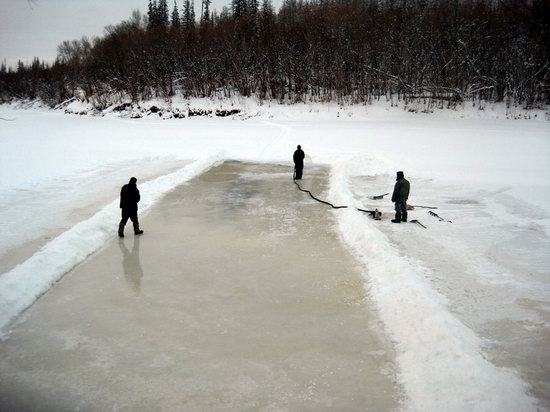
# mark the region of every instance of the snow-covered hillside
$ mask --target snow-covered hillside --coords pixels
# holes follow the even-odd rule
[[[532,120],[506,120],[506,111],[484,115],[479,110],[462,112],[446,111],[430,114],[412,113],[382,105],[351,107],[301,105],[247,108],[252,117],[243,121],[243,116],[166,119],[154,115],[132,120],[113,113],[103,117],[70,115],[41,109],[21,110],[0,106],[0,124],[0,272],[0,325],[7,336],[10,322],[64,274],[116,235],[118,191],[134,175],[142,192],[144,213],[165,193],[224,159],[289,164],[289,190],[293,190],[291,158],[297,143],[306,151],[305,187],[308,164],[323,164],[331,169],[330,201],[358,207],[377,207],[385,213],[381,222],[353,210],[334,210],[343,242],[353,251],[364,270],[367,291],[395,345],[400,379],[407,395],[407,410],[476,410],[523,411],[550,408],[549,348],[550,324],[550,196],[550,124],[541,113]],[[409,216],[427,226],[389,223],[393,207],[388,198],[372,200],[371,196],[392,191],[396,170],[403,170],[411,183],[410,204],[435,206],[443,222],[418,207]]]

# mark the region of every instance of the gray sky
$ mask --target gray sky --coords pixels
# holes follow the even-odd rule
[[[148,0],[0,0],[0,61],[6,60],[8,64],[14,66],[19,59],[25,62],[31,62],[35,56],[43,60],[54,61],[57,51],[57,47],[62,41],[79,39],[83,36],[89,37],[102,35],[104,27],[111,24],[116,24],[130,17],[132,10],[137,9],[146,14]],[[212,0],[211,9],[221,10],[224,5],[229,5],[231,0]],[[200,12],[200,0],[195,0],[195,9],[198,16]],[[173,8],[174,0],[168,0],[170,12]],[[183,0],[176,0],[181,12]],[[276,0],[274,4],[280,3]]]

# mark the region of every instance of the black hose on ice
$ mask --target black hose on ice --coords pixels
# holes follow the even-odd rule
[[[293,181],[300,191],[307,193],[308,193],[311,198],[319,202],[330,206],[334,209],[340,209],[347,208],[349,207],[345,205],[341,206],[336,206],[331,203],[327,201],[322,200],[316,197],[308,190],[303,189],[296,180],[296,168],[294,168]],[[381,216],[381,212],[378,211],[378,209],[374,210],[368,210],[357,208],[355,210],[367,213],[376,218],[377,217]]]
[[[348,208],[348,206],[335,206],[331,203],[317,198],[308,190],[302,189],[300,185],[297,183],[295,179],[294,178],[294,182],[300,191],[308,193],[311,198],[319,202],[330,206],[334,209]]]

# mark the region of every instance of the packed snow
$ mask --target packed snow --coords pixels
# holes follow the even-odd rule
[[[529,120],[510,120],[510,109],[498,106],[481,110],[442,111],[429,114],[413,113],[381,103],[365,106],[258,104],[249,100],[240,106],[245,114],[223,118],[198,117],[177,119],[157,115],[134,119],[113,112],[100,116],[80,116],[42,109],[18,110],[9,106],[0,106],[0,117],[14,121],[0,121],[0,217],[3,223],[0,249],[0,326],[7,337],[11,321],[67,272],[116,236],[119,188],[135,174],[143,199],[139,206],[142,214],[167,192],[224,159],[288,164],[292,174],[291,156],[298,143],[307,153],[303,184],[306,188],[308,163],[327,165],[331,170],[329,201],[358,207],[379,208],[384,213],[382,222],[351,209],[334,211],[342,239],[364,268],[365,288],[396,348],[400,382],[405,390],[404,410],[526,411],[550,408],[547,341],[550,334],[550,187],[550,126],[543,111]],[[410,219],[418,219],[427,229],[414,224],[391,225],[392,205],[388,197],[374,201],[371,196],[392,191],[396,170],[403,170],[411,183],[410,204],[435,206],[443,222],[419,207],[410,212]],[[533,345],[532,357],[516,356],[518,345]],[[209,107],[207,102],[197,100],[194,107]],[[73,114],[89,110],[73,105]]]

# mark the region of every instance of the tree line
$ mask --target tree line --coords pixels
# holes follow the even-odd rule
[[[550,104],[550,0],[285,0],[279,10],[274,10],[270,0],[236,0],[219,12],[209,10],[210,2],[205,0],[197,14],[192,0],[184,0],[182,8],[175,2],[171,12],[165,0],[150,0],[146,16],[135,10],[130,19],[106,28],[103,37],[63,42],[59,47],[56,62],[48,64],[35,59],[29,66],[21,63],[15,69],[0,65],[0,99],[39,98],[54,104],[80,93],[100,107],[108,105],[114,98],[134,101],[156,97],[170,97],[179,92],[186,97],[232,96],[236,94],[291,103],[303,101],[332,101],[356,103],[383,97],[401,100],[427,98],[450,105],[476,99],[513,102],[530,107],[541,104]]]

